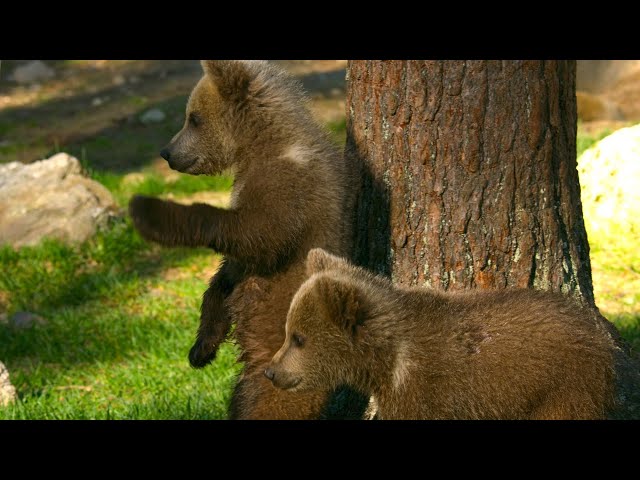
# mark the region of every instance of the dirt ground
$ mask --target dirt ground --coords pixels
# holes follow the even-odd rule
[[[179,129],[184,118],[184,108],[189,93],[201,75],[200,62],[192,60],[53,60],[44,62],[55,72],[52,79],[22,86],[11,80],[13,70],[27,61],[2,61],[0,72],[0,162],[14,161],[31,162],[64,150],[91,164],[93,168],[118,172],[133,172],[145,165],[155,165],[160,172],[168,173],[165,163],[161,161],[157,153]],[[586,92],[588,102],[579,100],[579,114],[595,121],[582,121],[580,127],[585,134],[594,135],[606,129],[613,131],[628,125],[631,120],[640,118],[640,69],[618,79],[606,88],[600,86],[597,92]],[[310,95],[312,108],[321,123],[339,123],[344,121],[345,71],[347,60],[274,60],[299,78]],[[166,114],[166,121],[151,124],[140,122],[140,115],[153,108],[158,108]],[[614,109],[617,116],[606,116]],[[585,84],[587,73],[584,77],[579,84]]]
[[[157,153],[175,134],[183,122],[185,104],[191,90],[203,72],[198,61],[175,60],[75,61],[44,61],[55,73],[52,79],[22,86],[9,79],[15,68],[26,61],[2,61],[0,73],[0,162],[14,161],[29,162],[44,158],[60,150],[67,151],[84,161],[88,160],[93,168],[120,173],[134,171],[145,165],[156,165],[159,171],[166,171],[166,166]],[[276,62],[299,77],[310,96],[313,110],[320,122],[339,122],[344,118],[345,60],[289,60]],[[152,108],[158,108],[166,114],[166,121],[146,125],[139,119],[142,114]]]
[[[592,109],[587,106],[583,116],[589,117],[593,113],[600,113],[598,120],[623,120],[634,123],[640,121],[640,60],[578,60],[577,65],[577,72],[576,85],[577,91],[591,97]],[[598,103],[606,107],[600,112],[589,112],[594,108],[598,110]],[[579,116],[581,102],[579,98]]]

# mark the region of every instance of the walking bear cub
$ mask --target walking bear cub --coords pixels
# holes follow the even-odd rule
[[[214,359],[219,346],[225,339],[233,322],[244,368],[232,398],[230,417],[235,418],[320,418],[333,392],[323,389],[292,395],[278,390],[261,374],[282,343],[287,311],[293,296],[306,277],[305,264],[307,253],[314,246],[346,257],[352,250],[352,230],[355,195],[355,172],[325,131],[313,120],[299,82],[267,61],[202,60],[204,74],[194,89],[188,101],[184,126],[160,153],[173,169],[193,175],[215,175],[230,167],[235,177],[229,210],[204,204],[186,205],[140,195],[132,198],[129,211],[136,229],[147,239],[168,246],[208,247],[224,255],[224,261],[203,296],[200,325],[188,358],[193,367],[202,368]]]
[[[524,289],[446,293],[420,288],[397,288],[387,279],[370,273],[320,249],[312,249],[307,258],[308,279],[296,293],[288,312],[285,341],[264,373],[277,387],[291,392],[348,384],[373,397],[379,419],[605,419],[615,407],[614,343],[596,312],[586,308],[559,294]]]

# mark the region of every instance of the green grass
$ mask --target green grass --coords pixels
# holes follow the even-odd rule
[[[221,346],[214,364],[200,371],[189,367],[187,353],[195,338],[201,297],[207,286],[205,273],[213,270],[220,257],[207,249],[164,249],[145,242],[134,230],[129,219],[117,220],[82,245],[71,246],[47,239],[37,246],[14,249],[7,246],[0,248],[0,312],[30,311],[47,319],[46,325],[20,331],[0,322],[0,359],[6,364],[20,397],[15,404],[0,410],[0,419],[224,419],[234,383],[241,366],[236,362],[237,348],[229,342]],[[86,159],[82,163],[90,175],[108,188],[122,207],[126,206],[132,194],[162,195],[170,192],[179,197],[201,191],[227,191],[233,185],[231,176],[199,177],[182,175],[170,182],[150,168],[142,171],[136,182],[127,182],[124,174],[96,171]]]
[[[0,137],[4,137],[7,134],[12,130],[14,126],[11,122],[5,121],[0,121]]]
[[[152,196],[157,196],[171,193],[178,197],[192,194],[203,191],[229,191],[233,184],[233,177],[229,175],[209,176],[194,176],[180,173],[176,180],[168,180],[160,174],[150,171],[143,172],[139,181],[131,182],[126,181],[127,176],[110,172],[93,171],[90,166],[84,165],[91,177],[106,186],[111,192],[116,200],[121,206],[125,206],[134,193]]]
[[[590,220],[596,216],[590,209],[596,206],[583,201],[583,214],[589,241],[593,283],[596,302],[603,314],[616,325],[625,339],[630,342],[635,352],[640,352],[640,248],[640,232],[630,229],[628,225],[622,225],[614,220],[609,223],[607,229],[593,229]],[[578,124],[577,151],[578,157],[586,150],[613,132],[608,128],[587,135]],[[584,188],[588,189],[589,185],[585,183]],[[581,179],[581,185],[585,182]]]
[[[609,231],[595,230],[590,228],[588,210],[585,214],[585,222],[587,229],[590,247],[590,255],[595,296],[597,304],[605,316],[614,323],[621,333],[631,344],[634,350],[640,353],[640,251],[638,247],[640,243],[640,235],[629,231],[618,225],[612,225]]]
[[[83,245],[72,247],[53,241],[47,241],[38,246],[16,250],[6,247],[0,249],[0,291],[7,292],[3,301],[9,314],[21,310],[36,312],[48,321],[43,325],[22,331],[0,324],[1,357],[11,373],[11,379],[20,395],[16,404],[0,410],[0,419],[157,418],[224,418],[230,397],[233,381],[240,368],[235,362],[237,351],[232,344],[223,344],[213,365],[203,370],[193,370],[188,366],[187,355],[198,323],[200,297],[206,286],[205,281],[193,273],[195,267],[216,261],[218,257],[208,250],[162,249],[152,247],[140,239],[128,221],[122,220]],[[173,278],[163,278],[162,273],[170,269],[174,272]]]
[[[326,125],[331,134],[331,138],[339,145],[343,147],[346,142],[346,119],[342,119],[338,121],[331,121]]]
[[[597,132],[595,135],[591,134],[586,134],[582,132],[578,131],[577,140],[576,142],[577,146],[577,155],[578,157],[586,150],[592,146],[596,143],[612,133],[614,133],[608,128],[606,128],[601,131]]]

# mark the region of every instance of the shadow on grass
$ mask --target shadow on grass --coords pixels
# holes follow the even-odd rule
[[[123,117],[111,120],[108,126],[97,130],[92,129],[85,131],[75,129],[72,133],[57,135],[48,133],[44,139],[33,138],[25,141],[34,143],[33,148],[37,148],[37,145],[47,145],[46,149],[39,150],[35,158],[19,159],[25,161],[33,161],[50,156],[60,151],[64,151],[80,159],[82,163],[100,171],[107,171],[120,174],[140,170],[159,157],[159,152],[181,128],[187,99],[187,94],[184,94],[134,110],[129,109],[129,113]],[[62,130],[72,128],[65,125],[66,121],[63,112],[53,111],[49,114],[41,110],[34,114],[40,118],[39,122],[54,122],[60,125]],[[165,113],[166,119],[162,122],[148,125],[141,122],[138,117],[145,111],[156,107]],[[15,152],[11,148],[22,148],[22,143],[18,142],[3,148],[2,156],[11,157]],[[11,121],[16,113],[4,112],[0,115],[0,123]],[[73,118],[69,122],[78,122],[78,118]],[[73,114],[82,117],[85,113]],[[16,160],[13,157],[5,160]]]
[[[150,165],[154,160],[159,159],[159,152],[183,126],[184,111],[188,96],[183,94],[160,102],[155,103],[134,112],[114,125],[105,128],[97,133],[70,142],[64,146],[63,150],[78,158],[86,165],[97,171],[121,174],[137,171]],[[152,109],[159,109],[165,113],[166,119],[160,123],[146,125],[139,120],[139,116],[145,111]],[[53,150],[47,154],[54,154]]]
[[[128,350],[143,351],[153,347],[155,337],[174,334],[175,325],[157,322],[172,308],[172,297],[160,298],[151,305],[136,306],[150,279],[160,271],[183,263],[208,251],[187,249],[153,250],[135,233],[128,220],[121,220],[111,229],[80,246],[74,247],[51,241],[34,248],[13,249],[6,247],[0,249],[0,291],[7,292],[9,313],[19,310],[35,312],[48,320],[48,324],[28,329],[19,329],[0,324],[0,351],[3,362],[32,364],[45,363],[67,364],[77,362],[99,362],[126,355]],[[197,304],[200,299],[196,297],[185,318],[181,319],[187,325],[197,326]],[[181,317],[179,309],[174,315]]]
[[[156,73],[162,62],[147,65],[147,70],[139,73],[140,81],[135,85],[113,85],[109,80],[116,72],[105,71],[103,80],[90,91],[78,91],[33,101],[29,104],[3,108],[0,114],[0,132],[7,143],[0,146],[0,162],[17,160],[29,162],[48,157],[60,151],[65,151],[77,157],[97,171],[117,173],[126,173],[139,170],[159,158],[159,152],[182,127],[188,96],[200,73],[199,66],[195,62],[196,68],[185,68],[173,78],[161,77]],[[314,72],[297,76],[307,91],[317,97],[342,97],[345,90],[344,69],[325,72]],[[156,107],[165,113],[166,119],[158,123],[144,124],[140,121],[141,113]],[[92,104],[97,100],[104,102],[99,105]]]
[[[137,65],[125,65],[120,68],[95,71],[77,66],[65,68],[59,65],[67,62],[53,61],[48,63],[56,67],[56,77],[43,83],[43,88],[29,94],[29,88],[4,83],[3,90],[10,96],[30,95],[25,104],[16,104],[0,109],[0,133],[3,141],[0,147],[0,161],[15,161],[30,162],[47,157],[59,151],[66,151],[80,158],[90,160],[93,168],[121,173],[138,169],[158,157],[158,152],[175,134],[182,125],[187,96],[201,74],[198,63],[182,61],[174,67],[171,75],[167,76],[168,67],[160,61],[141,62]],[[163,121],[146,125],[140,121],[140,115],[150,108],[161,108],[167,117]],[[113,79],[117,76],[124,78],[125,73],[128,78],[137,77],[136,83],[114,84]]]
[[[315,96],[320,96],[326,98],[340,97],[345,95],[345,84],[346,68],[335,69],[335,70],[320,72],[311,72],[298,77],[306,91]]]

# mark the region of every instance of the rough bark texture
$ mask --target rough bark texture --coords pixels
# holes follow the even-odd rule
[[[356,259],[360,264],[391,275],[396,284],[425,285],[440,289],[526,287],[571,293],[594,305],[588,244],[583,221],[576,157],[575,61],[350,61],[348,69],[348,135],[346,153],[362,162],[363,172],[358,210]]]

